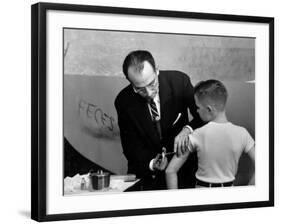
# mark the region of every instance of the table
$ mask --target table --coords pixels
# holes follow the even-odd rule
[[[136,183],[140,181],[140,179],[135,179],[128,181],[128,175],[111,175],[110,178],[110,183],[109,187],[104,189],[98,190],[94,190],[90,187],[90,183],[89,179],[88,174],[81,175],[79,174],[74,175],[76,176],[70,177],[66,177],[64,180],[64,196],[74,196],[98,194],[111,193],[118,193],[123,192],[127,190],[130,191],[130,189],[134,189],[133,187]],[[81,182],[84,177],[85,182],[86,180],[85,186],[82,190],[81,188]]]

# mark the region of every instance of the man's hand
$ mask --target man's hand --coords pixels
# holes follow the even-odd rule
[[[176,152],[177,157],[179,157],[184,154],[185,154],[188,149],[189,142],[189,138],[188,135],[191,134],[191,130],[188,128],[183,128],[181,132],[177,135],[174,141],[174,152]]]
[[[163,157],[162,154],[156,154],[158,155],[154,158],[153,163],[153,169],[156,170],[161,170],[159,171],[165,170],[168,164],[168,161],[166,156]]]

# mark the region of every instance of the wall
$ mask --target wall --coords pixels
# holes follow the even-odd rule
[[[213,78],[223,81],[227,87],[230,95],[227,110],[229,118],[232,122],[246,127],[254,138],[255,134],[255,56],[255,39],[251,38],[188,35],[155,33],[108,31],[98,30],[64,29],[64,135],[77,151],[94,162],[115,173],[126,173],[127,167],[127,162],[122,152],[116,113],[114,106],[114,100],[119,91],[128,84],[122,72],[122,64],[125,57],[130,51],[137,49],[146,49],[152,53],[160,70],[163,69],[180,70],[188,74],[194,84],[201,80]],[[245,162],[240,164],[243,171],[249,165]]]

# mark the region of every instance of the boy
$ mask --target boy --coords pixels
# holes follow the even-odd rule
[[[228,94],[226,88],[220,81],[214,80],[201,81],[196,85],[194,90],[195,94],[195,101],[198,108],[198,112],[202,120],[208,123],[185,138],[185,153],[179,157],[175,155],[169,164],[166,170],[166,180],[168,189],[174,189],[178,188],[177,172],[185,162],[192,152],[197,152],[198,160],[198,169],[196,173],[196,187],[216,187],[233,186],[233,183],[237,170],[239,159],[243,152],[247,153],[253,162],[255,161],[255,144],[253,139],[245,128],[235,125],[228,121],[226,116],[225,109]],[[249,184],[254,184],[254,172],[253,174]]]

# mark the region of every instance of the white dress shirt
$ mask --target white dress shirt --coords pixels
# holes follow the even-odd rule
[[[161,115],[160,110],[160,100],[159,93],[154,97],[153,101],[155,102],[159,116],[160,120],[161,118],[160,113]],[[152,116],[151,107],[149,103],[146,105],[148,105],[149,111],[151,116]]]

